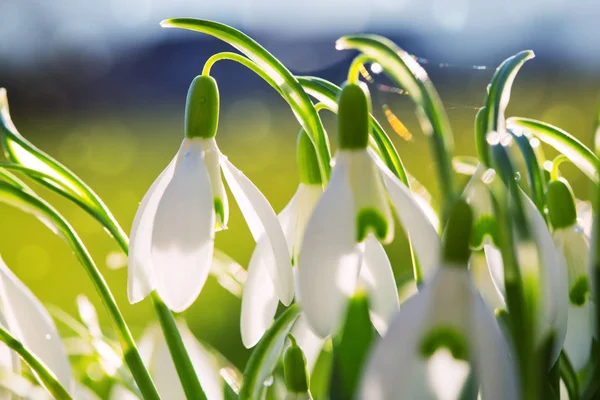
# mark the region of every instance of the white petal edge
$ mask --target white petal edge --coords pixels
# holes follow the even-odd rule
[[[319,337],[312,331],[304,314],[301,314],[292,328],[291,333],[294,337],[298,345],[302,350],[306,358],[307,367],[309,371],[312,371],[324,346],[326,340]]]
[[[268,240],[263,236],[259,241],[251,257],[248,269],[248,274],[241,301],[241,319],[240,324],[242,343],[246,348],[250,348],[256,345],[271,324],[276,313],[278,302],[278,298],[272,281],[270,277],[265,263],[270,262],[272,259],[269,254],[270,250]]]
[[[275,262],[266,265],[276,267],[268,271],[275,284],[275,288],[282,303],[286,306],[290,304],[294,297],[293,282],[293,274],[290,255],[284,233],[275,213],[266,198],[252,182],[225,157],[221,155],[221,167],[226,180],[230,188],[254,238],[258,242],[264,232],[269,243]]]
[[[579,371],[583,369],[589,360],[591,353],[591,348],[594,329],[591,302],[589,299],[581,306],[570,304],[569,309],[568,325],[567,332],[564,343],[564,349],[575,370]]]
[[[483,247],[488,269],[493,283],[495,288],[502,299],[504,303],[505,301],[504,267],[502,255],[500,250],[490,243],[489,239],[486,239]]]
[[[128,296],[129,302],[133,304],[139,302],[149,295],[151,291],[155,289],[155,281],[152,266],[151,243],[154,220],[159,202],[165,190],[173,175],[177,157],[176,155],[164,170],[163,170],[144,196],[137,210],[133,221],[131,230],[128,263]]]
[[[9,332],[24,343],[30,350],[40,358],[57,377],[66,390],[72,393],[74,389],[74,382],[71,368],[66,350],[55,325],[48,312],[34,295],[12,272],[0,258],[0,296],[3,313],[7,319]]]
[[[371,312],[371,319],[378,332],[383,336],[386,332],[389,324],[393,316],[398,311],[400,306],[397,287],[390,262],[386,253],[381,243],[373,236],[370,233],[365,242],[365,246],[359,281],[364,287],[368,293]]]
[[[425,281],[431,277],[438,265],[441,242],[439,235],[420,205],[414,197],[410,190],[394,175],[376,155],[370,153],[380,171],[397,214],[407,234],[411,240],[420,264]]]
[[[336,329],[347,300],[354,292],[361,262],[360,252],[356,242],[356,218],[346,160],[339,159],[333,168],[330,181],[308,222],[298,260],[298,298],[312,330],[321,337],[326,337]]]
[[[215,218],[214,205],[211,183],[205,163],[201,139],[189,139],[188,146],[184,145],[180,151],[173,176],[159,202],[155,218],[152,235],[152,260],[156,283],[156,291],[170,309],[177,312],[186,310],[197,298],[208,276],[214,248]]]
[[[480,383],[481,398],[493,400],[520,399],[520,385],[517,374],[517,365],[511,357],[512,352],[495,319],[491,310],[487,308],[478,294],[473,291],[472,314],[472,327],[467,332],[471,335],[469,343],[473,346],[472,350],[475,356],[473,360],[476,374]]]

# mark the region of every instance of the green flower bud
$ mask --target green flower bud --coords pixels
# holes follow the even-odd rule
[[[288,392],[295,393],[307,393],[309,389],[309,375],[305,356],[301,348],[297,344],[292,335],[287,336],[291,340],[291,344],[285,352],[283,361],[285,382]]]
[[[558,178],[560,179],[551,181],[548,185],[546,197],[549,218],[552,225],[555,229],[565,228],[572,226],[576,223],[577,217],[575,198],[572,190],[567,181],[562,178]]]
[[[321,185],[322,182],[317,155],[315,148],[310,138],[304,129],[301,129],[298,135],[297,146],[297,160],[300,182],[304,184],[308,184]]]
[[[371,103],[368,89],[364,83],[357,84],[345,84],[340,94],[338,102],[338,135],[339,147],[342,149],[363,149],[367,147],[370,130],[370,125],[369,116],[371,109]]]
[[[185,120],[185,138],[192,138],[198,137],[202,138],[211,138],[215,136],[218,128],[219,106],[219,93],[217,84],[215,79],[209,76],[200,75],[193,80],[188,91],[186,103]]]
[[[443,247],[442,251],[443,259],[447,264],[460,266],[467,265],[471,253],[470,248],[470,244],[473,221],[473,214],[470,206],[462,198],[455,203],[448,220],[443,237]]]

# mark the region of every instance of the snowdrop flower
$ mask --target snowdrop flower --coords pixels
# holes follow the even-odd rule
[[[584,368],[588,361],[591,353],[592,337],[594,332],[592,300],[590,293],[590,279],[588,273],[588,267],[590,255],[590,239],[585,233],[577,218],[575,198],[568,182],[562,178],[549,182],[547,193],[548,215],[553,228],[553,236],[556,247],[566,265],[568,280],[569,303],[568,308],[568,322],[564,348],[574,368],[578,371]]]
[[[250,348],[256,344],[270,325],[276,312],[279,300],[275,286],[269,276],[269,269],[274,269],[275,260],[271,255],[267,238],[261,236],[250,259],[247,278],[242,297],[241,320],[240,324],[242,340],[245,347]],[[311,141],[305,132],[301,130],[298,140],[297,151],[300,183],[294,195],[278,216],[284,234],[293,265],[298,256],[307,222],[322,192],[321,178],[315,151]]]
[[[266,245],[265,251],[276,261],[268,264],[268,272],[280,300],[287,305],[293,300],[293,279],[289,253],[283,232],[272,207],[256,186],[219,151],[215,139],[218,124],[219,96],[216,81],[208,76],[197,76],[191,84],[187,98],[185,125],[185,137],[177,154],[152,185],[142,200],[132,224],[130,251],[128,267],[128,296],[131,303],[139,302],[154,289],[169,308],[178,313],[187,309],[198,296],[207,278],[213,253],[215,231],[226,228],[228,216],[228,203],[221,171],[256,241],[264,234]]]
[[[538,275],[541,291],[541,306],[540,315],[536,320],[537,326],[536,333],[538,345],[542,345],[550,333],[554,333],[554,339],[551,357],[551,366],[558,358],[566,335],[568,314],[567,305],[566,271],[563,258],[559,257],[545,219],[530,199],[524,194],[522,195],[525,218],[528,223],[540,257],[540,265],[531,265],[531,260],[535,259],[537,264],[537,257],[528,257],[528,249],[520,249],[517,242],[517,255],[519,259],[522,273],[529,273],[533,271]],[[465,190],[465,197],[473,209],[475,217],[474,230],[471,243],[474,248],[483,248],[492,280],[501,300],[505,305],[504,266],[502,256],[495,242],[495,231],[496,227],[491,195],[487,185],[495,178],[494,170],[488,170],[480,164]]]
[[[445,234],[444,253],[441,263],[434,276],[419,293],[408,300],[397,314],[386,335],[376,345],[368,361],[360,386],[360,398],[372,400],[389,399],[459,399],[460,392],[470,373],[474,373],[480,385],[481,399],[520,399],[520,391],[516,365],[510,356],[510,348],[499,327],[491,310],[487,308],[471,281],[467,265],[470,253],[468,240],[472,219],[469,207],[463,202],[457,204],[450,218]]]
[[[389,202],[390,198],[398,215],[413,241],[416,254],[425,273],[432,271],[437,264],[439,241],[437,233],[408,188],[399,181],[375,155],[367,150],[369,131],[370,100],[366,86],[347,84],[343,89],[339,98],[338,121],[338,135],[339,149],[335,157],[329,184],[318,202],[307,224],[302,246],[298,258],[298,290],[299,300],[310,326],[317,335],[325,338],[336,330],[348,298],[352,296],[359,285],[364,286],[371,299],[373,324],[381,331],[385,331],[388,319],[399,307],[396,287],[391,268],[381,244],[390,242],[393,237],[393,220]]]
[[[46,309],[27,287],[18,279],[0,258],[0,324],[17,339],[20,341],[45,363],[48,368],[55,374],[58,380],[68,392],[73,393],[75,388],[68,356],[54,323]],[[0,343],[0,367],[18,374],[21,369],[20,358],[5,345]]]

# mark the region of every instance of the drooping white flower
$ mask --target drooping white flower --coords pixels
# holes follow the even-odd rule
[[[398,313],[385,336],[376,345],[371,355],[361,382],[360,398],[367,400],[401,399],[457,399],[469,374],[474,372],[480,385],[481,399],[520,399],[516,365],[510,356],[510,348],[497,324],[492,312],[486,306],[471,282],[466,266],[444,265],[418,294],[409,299]]]
[[[159,325],[151,325],[144,333],[138,347],[144,363],[148,369],[151,376],[161,397],[165,399],[184,400],[186,397],[166,342]],[[220,374],[219,361],[216,356],[199,343],[187,326],[183,323],[178,323],[178,328],[181,334],[184,345],[189,355],[201,386],[208,400],[220,400],[224,398],[224,381]],[[112,394],[115,400],[124,395]]]
[[[146,297],[152,290],[156,290],[167,306],[174,311],[180,312],[189,307],[198,296],[207,278],[213,254],[215,230],[226,228],[228,214],[228,203],[221,175],[222,173],[256,241],[264,235],[266,244],[265,250],[276,262],[269,264],[268,272],[280,300],[287,305],[293,300],[293,282],[290,258],[283,232],[273,209],[257,187],[219,151],[215,139],[218,115],[218,92],[214,78],[200,76],[193,81],[189,91],[186,113],[186,136],[176,156],[148,190],[139,207],[132,226],[128,273],[128,294],[130,302],[135,303]]]
[[[517,242],[517,254],[522,274],[535,274],[540,285],[540,312],[536,320],[536,342],[541,346],[551,332],[554,336],[553,347],[551,355],[551,366],[558,358],[566,335],[568,314],[567,303],[566,269],[563,258],[559,257],[548,227],[544,218],[529,197],[522,193],[522,200],[524,213],[539,255],[539,263],[536,256],[531,254],[530,249],[521,248]],[[465,197],[474,210],[475,217],[474,244],[483,248],[492,280],[501,298],[505,303],[504,267],[502,255],[494,241],[496,227],[491,195],[487,186],[494,179],[492,170],[488,170],[480,164],[465,190]]]
[[[390,200],[408,234],[413,240],[414,248],[426,277],[437,265],[439,250],[439,238],[431,223],[407,187],[400,182],[374,153],[367,151],[367,145],[369,128],[368,115],[370,103],[366,89],[356,85],[346,85],[341,92],[338,117],[338,136],[340,148],[335,156],[330,181],[308,222],[298,260],[298,291],[299,301],[311,327],[320,337],[326,337],[335,331],[348,298],[353,295],[360,281],[368,292],[373,308],[373,322],[381,331],[385,331],[389,317],[399,306],[396,286],[389,263],[380,242],[388,243],[392,240],[394,224],[389,204]]]
[[[58,380],[68,392],[73,393],[75,387],[68,356],[55,324],[47,311],[38,299],[33,294],[12,272],[0,257],[0,324],[13,336],[20,341],[34,354],[39,357],[56,376]],[[16,373],[20,372],[21,365],[18,356],[5,345],[0,343],[0,367]]]
[[[520,399],[520,392],[517,369],[510,355],[511,349],[501,331],[491,310],[487,308],[469,276],[468,263],[471,255],[470,240],[473,219],[470,207],[463,200],[458,200],[453,207],[445,229],[440,266],[432,279],[424,284],[420,292],[404,302],[387,333],[376,345],[370,356],[360,384],[360,398],[370,400],[403,398],[412,399],[458,399],[470,375],[474,375],[478,381],[481,397],[487,399]]]
[[[590,280],[588,269],[590,254],[590,239],[584,228],[576,210],[575,198],[569,185],[565,180],[560,179],[549,182],[547,195],[549,219],[554,229],[553,234],[554,243],[567,269],[569,298],[567,331],[564,345],[564,349],[575,370],[578,371],[584,368],[590,358],[592,341],[595,328],[593,321],[593,303],[590,292]]]

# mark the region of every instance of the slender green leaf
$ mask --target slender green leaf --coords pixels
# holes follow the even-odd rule
[[[560,376],[567,390],[569,396],[569,400],[579,400],[579,386],[577,374],[564,351],[560,355],[559,362]]]
[[[9,204],[35,216],[51,230],[61,237],[65,239],[88,274],[112,320],[118,334],[124,357],[145,399],[159,399],[159,396],[147,370],[143,363],[132,336],[126,323],[107,284],[80,238],[65,218],[49,204],[35,194],[30,188],[12,184],[6,181],[0,181],[0,201]]]
[[[239,395],[240,399],[245,400],[254,400],[258,399],[265,383],[271,375],[276,366],[283,349],[286,339],[296,320],[300,316],[301,310],[297,304],[294,304],[278,317],[273,324],[267,331],[254,350],[245,368]]]
[[[540,212],[545,216],[545,189],[546,183],[543,169],[539,162],[538,158],[531,144],[528,136],[520,133],[509,130],[510,133],[517,144],[525,161],[530,189],[530,197]]]
[[[428,135],[432,134],[434,154],[437,164],[440,181],[442,196],[446,199],[451,201],[455,194],[451,163],[453,148],[453,140],[450,125],[445,110],[437,92],[426,72],[411,55],[401,49],[388,39],[375,35],[350,35],[340,38],[336,43],[336,49],[355,49],[365,54],[382,66],[387,74],[399,85],[407,90],[409,96],[417,106],[417,115],[424,133]]]
[[[527,130],[544,142],[551,146],[564,155],[595,183],[598,183],[598,169],[600,166],[600,162],[593,152],[580,141],[565,131],[548,123],[528,118],[512,117],[507,120],[508,127],[515,130],[519,128]]]
[[[485,108],[487,127],[485,134],[491,131],[505,132],[505,119],[504,114],[510,98],[512,86],[518,72],[525,62],[535,57],[534,53],[530,50],[526,50],[508,58],[497,68],[489,86],[489,90],[486,101],[486,108]]]
[[[404,183],[409,187],[409,183],[404,166],[399,156],[388,135],[373,115],[370,115],[370,122],[372,129],[371,134],[376,146],[376,150],[391,171]],[[333,112],[337,113],[337,98],[341,90],[340,87],[324,79],[307,76],[305,77],[297,77],[304,90],[319,101],[327,106],[327,108]]]
[[[8,159],[29,169],[29,176],[48,188],[61,194],[75,202],[105,226],[117,240],[125,235],[115,218],[96,194],[77,176],[71,171],[53,158],[32,144],[20,134],[14,125],[10,116],[5,88],[0,88],[0,140],[5,154]]]
[[[332,400],[355,399],[361,374],[373,341],[378,336],[371,322],[369,314],[368,298],[365,292],[359,292],[349,300],[344,323],[340,332],[333,337],[333,366],[330,383],[330,396]]]
[[[170,28],[181,28],[206,33],[228,43],[244,54],[260,67],[279,87],[283,95],[290,105],[300,123],[309,135],[315,146],[324,183],[328,181],[330,170],[330,153],[327,138],[321,121],[312,103],[296,79],[284,65],[280,62],[263,47],[251,38],[236,29],[220,23],[212,21],[188,18],[175,18],[162,21],[160,26]]]
[[[33,370],[40,381],[52,396],[56,399],[71,400],[71,396],[58,380],[54,373],[35,355],[18,340],[11,335],[8,331],[1,327],[0,328],[0,341],[7,345],[11,349],[15,351],[29,367]]]

